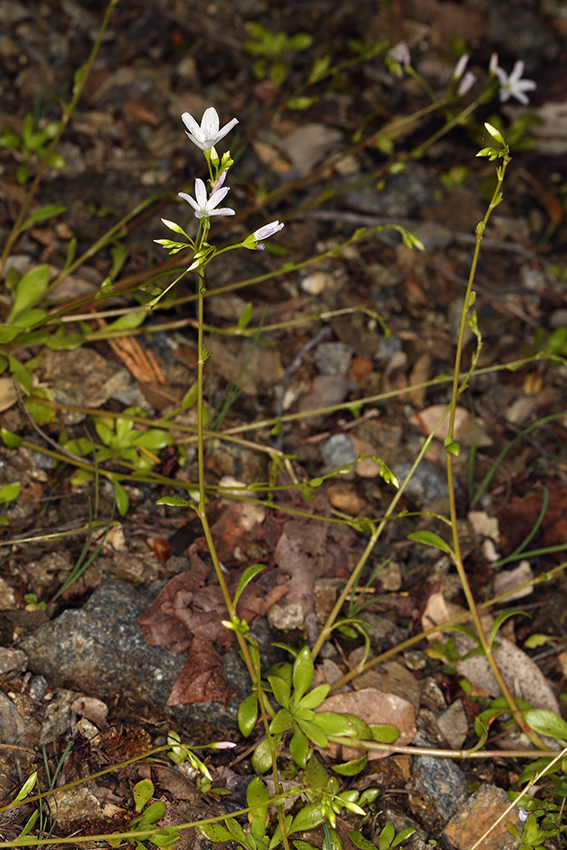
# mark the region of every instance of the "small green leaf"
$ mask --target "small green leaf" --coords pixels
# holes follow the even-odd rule
[[[25,311],[44,295],[48,285],[50,272],[48,264],[44,264],[36,267],[27,272],[20,280],[17,286],[14,301],[11,310],[7,319],[7,323],[11,324],[14,319]]]
[[[270,732],[275,735],[281,734],[287,730],[293,727],[294,723],[293,717],[287,709],[282,708],[276,715],[270,724]]]
[[[219,823],[213,823],[207,824],[198,825],[198,828],[202,834],[212,842],[218,843],[232,840],[232,835],[226,828],[226,827]]]
[[[22,442],[23,438],[11,432],[4,428],[2,428],[0,433],[1,433],[2,440],[7,447],[12,448],[16,448],[20,446]]]
[[[250,322],[252,317],[253,307],[252,302],[248,302],[246,305],[239,318],[237,327],[240,329],[244,329],[248,326]]]
[[[400,737],[400,731],[395,726],[389,725],[376,724],[370,726],[373,739],[379,743],[385,743],[390,744],[395,742]]]
[[[116,503],[120,514],[123,518],[125,516],[128,510],[129,504],[129,498],[125,490],[118,480],[114,479],[114,484]]]
[[[325,818],[322,813],[320,803],[313,803],[306,806],[295,816],[289,829],[289,834],[306,831],[315,828],[324,822]]]
[[[135,445],[145,447],[151,451],[156,452],[168,446],[174,445],[175,441],[169,432],[159,429],[151,429],[135,437],[134,442]]]
[[[156,501],[156,505],[180,506],[185,507],[194,507],[193,503],[189,501],[179,497],[171,496],[165,496]]]
[[[490,632],[489,639],[489,645],[492,646],[497,633],[504,622],[514,616],[521,614],[525,616],[530,616],[526,611],[522,611],[515,609],[509,609],[499,613],[495,620]]]
[[[51,204],[49,204],[42,207],[26,220],[17,231],[21,233],[33,224],[59,215],[68,210],[66,206]]]
[[[289,706],[291,691],[289,684],[283,679],[277,676],[268,676],[268,680],[272,688],[272,690],[276,699],[281,706],[286,708]]]
[[[337,713],[321,712],[317,712],[317,723],[324,731],[328,735],[348,736],[353,737],[353,728],[346,716]]]
[[[30,793],[34,786],[37,779],[37,772],[33,772],[27,779],[24,783],[22,787],[15,798],[12,805],[20,802]]]
[[[557,715],[552,712],[541,709],[534,709],[527,712],[525,716],[526,722],[536,733],[559,739],[567,740],[567,722]]]
[[[256,725],[258,714],[258,700],[256,694],[251,694],[239,705],[238,716],[238,723],[240,731],[244,737],[248,737],[251,733]]]
[[[11,342],[14,339],[21,333],[21,329],[6,326],[5,324],[0,327],[0,344],[3,344]]]
[[[298,724],[300,728],[315,745],[324,748],[328,746],[327,738],[322,728],[315,721],[302,720],[298,720]]]
[[[301,708],[313,709],[320,705],[327,696],[331,686],[326,683],[315,688],[304,696],[300,701],[298,707]]]
[[[368,757],[365,753],[365,755],[357,759],[344,763],[336,765],[331,765],[332,770],[340,775],[347,776],[352,776],[357,774],[365,768],[368,761]]]
[[[26,311],[13,320],[13,327],[18,328],[27,328],[42,321],[47,314],[46,310],[39,308],[35,308]]]
[[[524,648],[533,649],[548,643],[552,643],[557,642],[557,637],[552,635],[538,634],[537,633],[531,635],[525,640],[524,644]]]
[[[260,773],[266,773],[272,766],[272,756],[270,744],[270,741],[266,738],[259,743],[254,752],[252,759],[252,766]]]
[[[361,850],[376,850],[376,847],[362,835],[359,831],[353,830],[349,830],[348,835],[353,844]]]
[[[410,539],[439,549],[453,556],[453,553],[449,545],[438,535],[432,532],[423,530],[423,531],[414,532],[408,535],[408,539]]]
[[[239,599],[244,589],[254,577],[267,567],[262,564],[253,564],[246,568],[239,580],[236,592],[235,593],[233,601],[234,606],[236,607]]]
[[[413,828],[409,827],[400,831],[396,836],[394,840],[391,845],[392,848],[398,847],[400,843],[404,841],[417,831]]]
[[[242,845],[246,846],[246,836],[240,824],[233,818],[228,818],[224,821],[232,838]]]
[[[451,454],[456,457],[460,456],[460,444],[453,440],[448,436],[444,439],[444,446],[447,451]]]
[[[293,667],[293,674],[292,678],[294,690],[294,702],[297,705],[301,698],[307,691],[311,684],[314,672],[314,665],[309,647],[303,647],[298,654]]]
[[[290,752],[296,764],[305,769],[307,762],[307,758],[310,751],[309,743],[306,735],[298,728],[296,728],[290,743]],[[313,759],[311,759],[309,763],[310,764]]]
[[[154,788],[153,782],[149,779],[143,779],[134,786],[133,794],[136,812],[139,814],[153,796]]]
[[[149,313],[145,310],[138,310],[136,311],[132,311],[120,317],[114,322],[107,326],[106,331],[129,330],[134,329],[142,325]]]
[[[3,486],[0,490],[0,505],[14,500],[19,496],[22,486],[21,482],[13,482]]]
[[[129,250],[122,242],[118,241],[112,245],[110,250],[112,261],[110,276],[113,280],[118,275],[129,255]],[[136,315],[134,314],[126,314],[129,315]]]
[[[389,822],[383,829],[380,834],[378,841],[378,850],[389,850],[395,835],[394,827]]]
[[[247,788],[247,800],[248,806],[253,806],[261,803],[266,804],[254,810],[253,814],[253,818],[258,817],[265,821],[268,816],[268,810],[269,794],[262,780],[258,777],[254,777],[250,782]]]

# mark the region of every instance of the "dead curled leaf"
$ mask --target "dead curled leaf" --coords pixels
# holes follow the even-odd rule
[[[205,542],[202,538],[194,542],[188,551],[191,563],[191,569],[176,576],[168,583],[145,613],[137,619],[147,644],[169,646],[177,655],[189,649],[189,655],[184,668],[174,685],[166,705],[175,705],[215,701],[227,702],[229,694],[228,685],[222,674],[222,660],[215,648],[215,644],[226,650],[233,643],[234,633],[221,624],[226,617],[226,608],[220,586],[205,584],[211,569],[202,561],[198,552]],[[287,590],[286,586],[276,587],[264,597],[258,587],[251,583],[241,595],[237,609],[238,615],[250,623],[264,614],[275,601]],[[229,576],[230,584],[238,582],[239,573]]]

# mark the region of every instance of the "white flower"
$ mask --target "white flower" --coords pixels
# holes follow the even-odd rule
[[[388,51],[388,56],[395,61],[407,68],[411,63],[411,58],[408,46],[404,41],[401,41]]]
[[[515,64],[511,74],[508,76],[504,70],[498,64],[498,58],[497,54],[493,54],[490,61],[490,71],[494,73],[498,78],[500,85],[500,101],[504,102],[508,101],[510,97],[514,97],[521,103],[525,105],[529,105],[529,99],[524,92],[536,89],[536,82],[527,79],[521,80],[525,64],[522,60],[518,60]]]
[[[186,201],[194,208],[196,219],[207,218],[214,215],[234,215],[235,211],[229,208],[215,209],[224,198],[229,191],[229,187],[218,188],[220,181],[217,181],[217,186],[208,199],[204,182],[199,177],[195,181],[195,194],[196,200],[191,196],[185,193],[179,193],[179,196]]]
[[[453,80],[459,80],[462,76],[465,70],[469,60],[469,54],[463,54],[459,59],[455,67],[453,74]]]
[[[186,133],[190,140],[198,147],[205,152],[209,151],[213,147],[223,138],[227,135],[234,126],[239,123],[235,117],[230,121],[221,129],[218,113],[214,107],[210,107],[204,112],[200,126],[191,114],[187,112],[183,113],[181,117],[186,128]]]
[[[277,220],[263,226],[255,231],[252,236],[256,243],[254,246],[256,250],[264,250],[265,247],[260,240],[268,238],[283,229],[284,223]]]
[[[473,72],[469,71],[464,75],[461,81],[458,88],[458,92],[459,96],[464,96],[472,87],[476,81],[477,77]]]

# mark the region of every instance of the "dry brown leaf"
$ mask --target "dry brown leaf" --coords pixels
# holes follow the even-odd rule
[[[482,428],[482,424],[479,419],[475,419],[475,428],[473,429],[470,412],[458,405],[455,412],[454,440],[465,446],[470,446],[474,438],[477,447],[484,447],[492,445],[493,441]],[[446,405],[438,404],[429,407],[410,417],[410,423],[424,429],[426,433],[430,434],[439,418],[446,409]],[[447,414],[436,433],[435,438],[442,441],[448,436],[449,415]]]
[[[338,693],[324,700],[315,711],[332,712],[342,714],[352,714],[363,720],[370,725],[391,725],[400,730],[400,736],[396,743],[401,746],[407,746],[413,739],[416,733],[414,708],[407,700],[389,693],[385,693],[373,688],[366,688],[356,692]],[[342,747],[342,756],[345,761],[353,760],[361,757],[361,751],[353,748]],[[370,761],[380,759],[390,755],[389,751],[368,750],[368,757]],[[337,746],[330,743],[327,752],[332,759],[337,757]]]
[[[204,584],[210,570],[199,557],[198,551],[205,541],[201,538],[189,548],[191,570],[178,574],[168,583],[145,613],[138,618],[138,623],[144,635],[145,642],[151,645],[168,645],[177,655],[189,649],[189,655],[184,668],[174,685],[166,705],[188,704],[209,701],[226,701],[228,696],[228,686],[222,674],[222,661],[215,649],[214,643],[227,650],[232,643],[235,634],[223,626],[222,620],[226,618],[226,608],[220,586]],[[257,587],[251,583],[246,587],[239,600],[238,615],[250,623],[259,616],[263,615],[285,589],[276,587],[267,597],[261,596]],[[240,576],[237,572],[230,577],[230,583],[235,584]]]
[[[13,379],[8,377],[2,377],[0,380],[0,412],[9,409],[17,400],[17,394],[14,385]]]

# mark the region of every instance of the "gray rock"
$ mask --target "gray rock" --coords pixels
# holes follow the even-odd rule
[[[415,499],[422,504],[426,504],[436,499],[445,498],[448,496],[448,487],[443,473],[432,463],[424,459],[418,467],[404,492]],[[394,468],[394,472],[400,482],[404,480],[412,465],[410,462],[404,462],[399,464]]]
[[[315,362],[320,372],[327,375],[338,375],[345,376],[348,372],[354,352],[353,347],[343,342],[327,342],[319,344],[315,351]]]
[[[376,352],[374,355],[374,359],[379,361],[389,359],[392,355],[401,350],[402,347],[401,342],[396,336],[391,336],[388,338],[384,337],[381,339]]]
[[[468,723],[461,699],[457,700],[437,717],[437,723],[442,733],[447,741],[453,749],[460,749],[462,746],[468,733]]]
[[[450,759],[421,755],[416,757],[414,767],[414,775],[411,782],[413,787],[431,798],[440,817],[446,821],[454,815],[467,798],[465,773]]]
[[[56,619],[42,625],[35,631],[23,637],[18,645],[28,656],[30,670],[44,674],[51,686],[67,687],[102,698],[119,695],[133,700],[140,714],[154,718],[158,715],[169,722],[190,724],[191,733],[198,739],[199,734],[216,737],[235,729],[239,702],[250,692],[246,668],[233,647],[223,657],[223,672],[229,682],[234,697],[226,704],[210,702],[167,709],[165,704],[174,682],[184,667],[186,655],[177,656],[166,647],[146,645],[136,619],[154,599],[161,588],[161,583],[139,588],[117,579],[104,585],[95,591],[83,609],[65,611]],[[13,741],[22,732],[16,710],[8,700],[5,706],[0,700],[0,733],[6,742],[9,737],[1,731],[3,725],[9,724],[9,736]],[[261,621],[251,627],[261,645],[265,642],[267,626]],[[5,724],[2,719],[2,710],[6,715]]]
[[[353,446],[352,440],[345,434],[336,434],[329,438],[322,446],[321,453],[326,466],[337,469],[356,460],[357,456]]]

